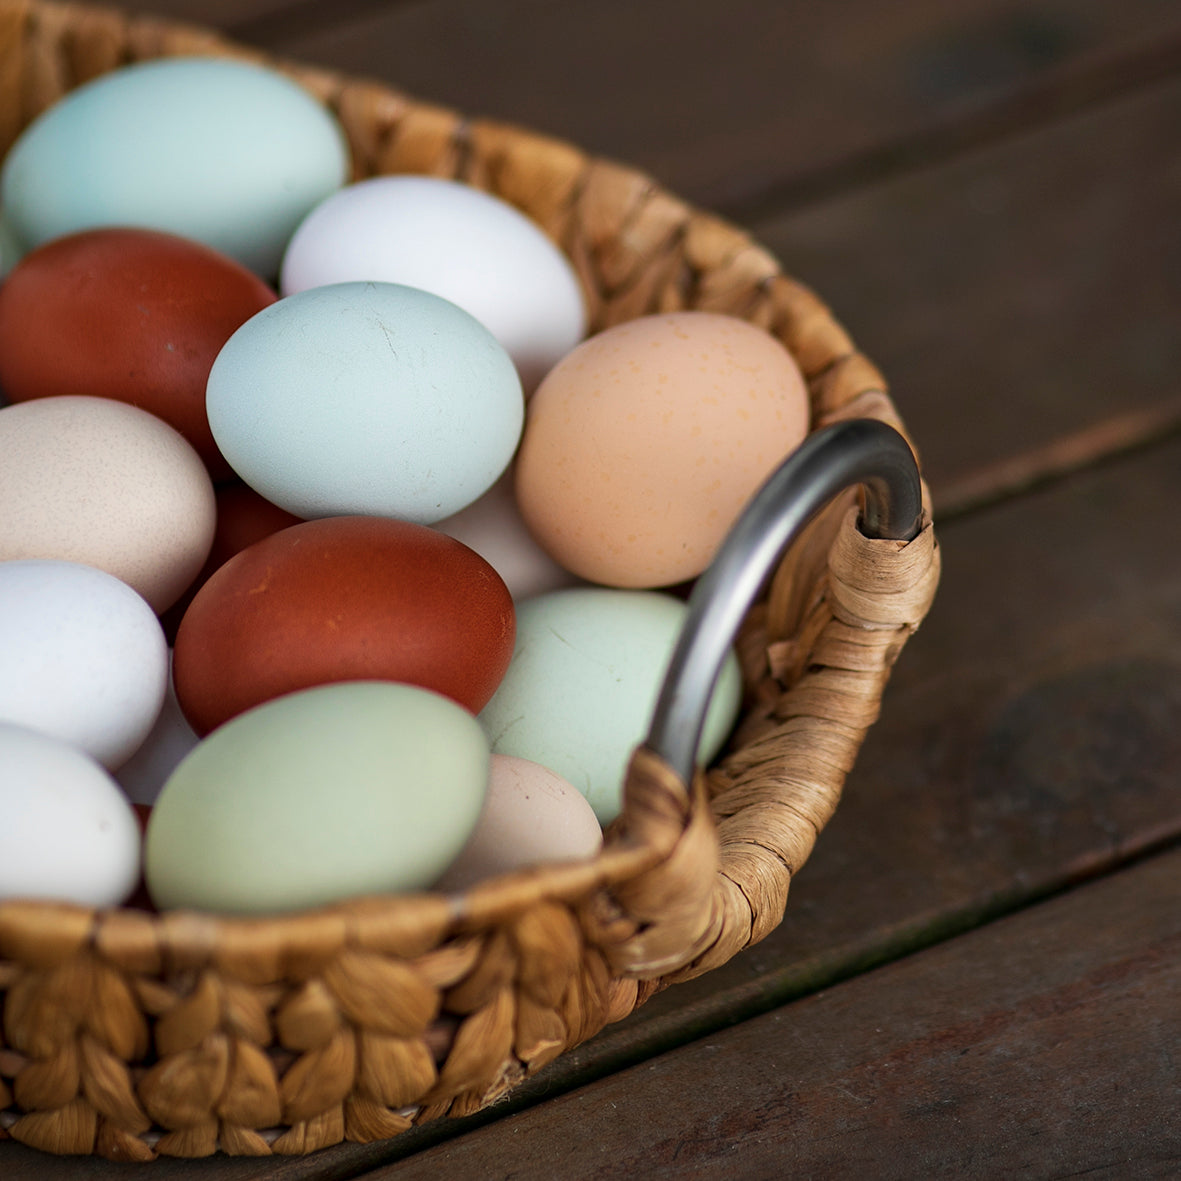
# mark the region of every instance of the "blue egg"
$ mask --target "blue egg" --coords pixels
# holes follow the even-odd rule
[[[132,225],[176,233],[204,243],[235,258],[265,278],[276,276],[287,242],[306,213],[347,181],[351,165],[345,136],[334,116],[307,91],[281,73],[249,63],[219,58],[167,58],[121,68],[80,86],[40,115],[13,145],[0,174],[0,203],[15,236],[27,250],[56,237],[94,226]]]
[[[244,323],[223,346],[210,372],[205,399],[210,426],[219,449],[236,472],[263,497],[303,518],[349,515],[387,516],[430,525],[461,510],[488,490],[509,465],[524,424],[524,399],[517,371],[507,351],[478,320],[449,301],[416,288],[389,283],[355,282],[315,287],[277,301]]]

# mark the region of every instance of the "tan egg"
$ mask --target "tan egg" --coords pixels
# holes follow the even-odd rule
[[[618,587],[645,588],[672,585],[700,574],[749,498],[774,468],[804,440],[810,422],[806,383],[790,353],[770,334],[737,318],[699,311],[646,316],[611,328],[583,342],[552,369],[531,399],[516,469],[516,492],[521,515],[538,542],[561,566],[590,581]]]
[[[602,832],[595,813],[586,798],[564,778],[538,763],[519,757],[492,753],[485,801],[475,828],[462,850],[434,887],[443,892],[461,891],[488,877],[553,862],[588,858],[597,854],[602,844]]]
[[[197,453],[176,430],[143,409],[100,397],[62,396],[13,405],[0,409],[0,522],[0,561],[19,558],[63,559],[100,568],[132,586],[158,613],[171,605],[197,575],[209,551],[215,524],[215,503],[212,483]]]

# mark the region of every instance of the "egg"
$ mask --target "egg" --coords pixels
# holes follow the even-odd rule
[[[109,399],[84,396],[60,396],[0,408],[0,561],[22,558],[60,559],[95,566],[131,585],[158,613],[168,608],[194,579],[209,552],[215,525],[215,500],[211,479],[195,450],[172,427],[142,409]]]
[[[189,441],[216,477],[231,472],[213,442],[205,412],[205,386],[212,363],[225,341],[245,320],[276,300],[275,292],[243,265],[201,244],[158,231],[106,227],[57,238],[26,255],[0,287],[0,385],[10,403],[58,395],[87,395],[112,398],[139,406],[168,422]]]
[[[83,229],[107,225],[150,227],[197,240],[231,257],[267,279],[276,275],[289,238],[308,212],[348,180],[351,165],[345,136],[333,115],[307,91],[284,74],[252,63],[220,57],[165,57],[112,70],[73,89],[34,120],[11,147],[0,173],[0,200],[16,237],[26,249]]]
[[[737,318],[706,312],[680,312],[642,317],[613,327],[583,342],[550,371],[530,401],[516,469],[515,489],[522,517],[534,537],[560,565],[587,580],[616,587],[649,588],[674,585],[700,575],[750,497],[777,466],[803,441],[809,426],[809,403],[803,378],[791,354],[770,333]]]
[[[358,514],[383,515],[429,524],[458,512],[487,491],[507,467],[520,438],[525,401],[516,371],[505,350],[479,322],[448,300],[397,284],[356,282],[319,287],[288,296],[250,319],[232,335],[215,360],[207,385],[207,414],[219,448],[242,479],[266,499],[303,518]]]
[[[471,505],[454,515],[436,523],[433,527],[464,543],[487,560],[502,578],[515,600],[578,584],[582,581],[556,563],[539,545],[525,526],[515,500],[511,467],[491,489]]]
[[[487,327],[513,358],[526,391],[532,390],[544,374],[585,335],[587,314],[581,285],[569,260],[531,219],[501,198],[456,181],[424,176],[387,176],[370,178],[342,188],[317,206],[298,227],[284,255],[280,280],[283,295],[322,285],[357,280],[379,280],[420,288],[457,303]]]
[[[137,885],[140,866],[140,831],[133,809],[107,771],[87,754],[57,739],[5,721],[0,721],[0,882],[0,899],[20,898],[63,901],[98,907],[116,906],[127,900]]]
[[[436,693],[403,684],[355,682],[319,687],[280,697],[234,719],[201,742],[173,772],[150,813],[145,850],[145,875],[151,897],[160,909],[188,907],[217,912],[262,914],[303,909],[358,895],[423,889],[435,880],[466,842],[480,814],[488,779],[489,755],[486,739],[472,714]]]
[[[509,755],[492,754],[487,791],[476,826],[462,850],[433,887],[444,892],[460,892],[484,879],[504,873],[551,863],[593,857],[602,847],[602,830],[587,799],[562,777],[536,763]]]
[[[383,517],[337,517],[301,523],[267,537],[226,562],[196,594],[178,629],[174,649],[174,677],[181,708],[199,735],[258,704],[291,691],[335,681],[375,679],[413,683],[449,697],[474,713],[486,703],[500,682],[512,654],[515,620],[512,598],[496,572],[467,546],[428,527]]]
[[[529,759],[559,774],[586,796],[602,826],[610,823],[621,810],[624,775],[635,747],[645,738],[672,651],[683,627],[688,608],[683,601],[663,592],[578,586],[547,593],[517,604],[517,636],[510,665],[497,691],[479,715],[493,752]],[[737,719],[742,694],[741,675],[736,655],[729,652],[710,701],[697,757],[706,764],[717,754]]]
[[[0,563],[0,720],[32,728],[75,746],[110,768],[122,766],[145,740],[161,710],[167,686],[168,654],[163,632],[154,612],[140,595],[111,575],[92,567],[64,561],[18,560]]]
[[[171,674],[171,653],[169,653],[169,674],[162,706],[153,727],[132,756],[115,770],[115,778],[133,804],[145,810],[154,803],[165,782],[179,763],[197,744],[199,739],[180,709]]]
[[[161,617],[169,642],[174,640],[180,621],[196,593],[212,574],[231,557],[255,542],[292,525],[300,523],[301,519],[266,500],[248,486],[236,479],[215,484],[216,519],[213,539],[205,563],[184,593]]]

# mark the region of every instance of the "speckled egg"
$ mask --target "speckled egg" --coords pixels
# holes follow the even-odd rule
[[[211,480],[197,453],[176,430],[142,409],[104,398],[63,395],[0,408],[0,561],[19,558],[55,558],[95,566],[131,585],[158,613],[171,605],[195,577],[209,552],[215,525],[215,499]]]
[[[516,493],[522,516],[539,543],[562,566],[592,582],[621,587],[656,587],[676,584],[701,574],[751,495],[786,456],[803,441],[809,426],[808,396],[799,368],[786,348],[770,334],[740,319],[706,312],[683,312],[643,317],[612,327],[582,343],[553,368],[531,399],[516,468]]]

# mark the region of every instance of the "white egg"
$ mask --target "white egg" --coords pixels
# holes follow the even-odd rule
[[[89,756],[51,737],[0,721],[0,895],[0,899],[22,898],[67,901],[98,907],[119,905],[131,895],[138,881],[141,858],[140,830],[132,807],[108,772]]]
[[[93,567],[61,560],[19,559],[0,563],[0,719],[47,734],[82,750],[106,766],[114,769],[130,758],[152,729],[164,701],[168,674],[168,647],[160,622],[146,601],[134,590],[110,574]]]
[[[501,577],[515,600],[526,598],[561,588],[581,584],[582,580],[559,565],[540,547],[529,532],[521,516],[514,497],[511,469],[481,497],[458,513],[436,523],[434,528],[464,543],[487,561]]]
[[[284,296],[312,287],[355,280],[378,280],[420,288],[452,301],[482,322],[513,358],[526,393],[585,336],[587,314],[581,286],[572,265],[538,225],[502,199],[459,182],[424,176],[375,177],[344,187],[317,206],[300,224],[285,252],[279,285]]]

